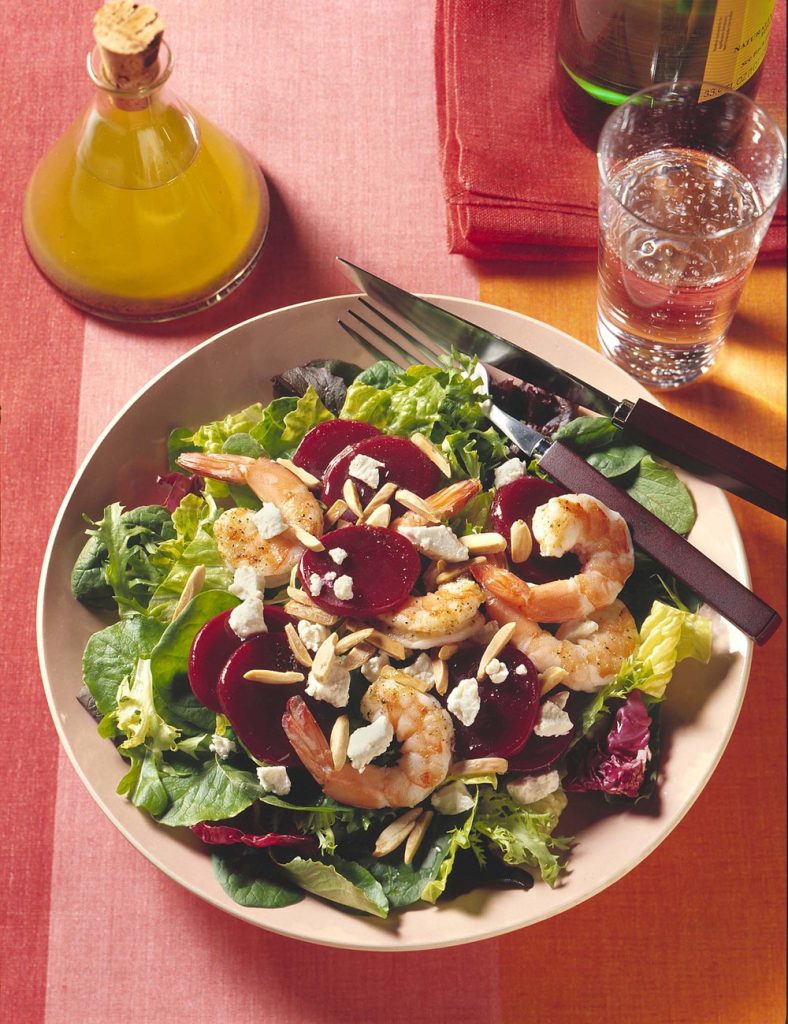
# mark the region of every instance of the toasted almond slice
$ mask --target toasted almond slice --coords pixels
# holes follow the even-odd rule
[[[390,481],[383,485],[367,504],[363,511],[362,516],[364,518],[371,514],[374,510],[383,505],[388,503],[390,499],[395,493],[397,489],[397,485]]]
[[[343,498],[346,503],[348,508],[359,518],[363,515],[363,510],[356,486],[352,479],[348,477],[343,486]]]
[[[291,460],[284,458],[276,458],[276,462],[286,468],[303,483],[310,489],[319,489],[322,485],[321,481],[306,470],[292,462]]]
[[[432,660],[433,679],[436,692],[442,696],[446,694],[449,681],[449,671],[447,662],[439,658]]]
[[[505,774],[508,770],[508,760],[498,757],[483,757],[464,760],[456,762],[450,767],[449,774],[453,776],[466,777],[490,774]]]
[[[299,542],[305,547],[314,552],[320,552],[326,549],[321,540],[299,526],[293,524],[290,528]]]
[[[291,585],[286,588],[286,593],[290,599],[305,604],[312,604],[310,596],[306,591],[302,590],[297,587]]]
[[[349,651],[358,644],[368,639],[375,631],[373,627],[366,627],[347,634],[338,641],[336,645],[336,652],[339,656]]]
[[[445,477],[451,478],[451,468],[446,458],[430,439],[418,432],[410,435],[410,440],[436,465]]]
[[[540,673],[540,678],[542,682],[541,695],[543,696],[561,683],[568,676],[568,672],[560,666],[553,666]]]
[[[202,590],[206,576],[206,567],[203,565],[196,565],[190,574],[184,586],[184,588],[173,612],[172,618],[175,619],[183,610],[196,594]]]
[[[338,772],[345,765],[347,758],[347,751],[349,736],[349,719],[347,715],[341,715],[335,721],[330,734],[330,748],[334,767]]]
[[[244,678],[251,681],[277,685],[292,684],[304,681],[305,677],[303,673],[295,671],[279,671],[264,669],[256,669],[244,673]]]
[[[433,810],[424,810],[417,819],[412,829],[407,837],[403,859],[404,863],[408,864],[412,863],[413,859],[434,816]]]
[[[406,656],[406,650],[403,644],[398,640],[376,629],[368,638],[366,642],[383,651],[396,660],[403,660]]]
[[[364,525],[382,528],[388,527],[391,521],[392,515],[392,511],[391,506],[387,504],[383,504],[374,509],[371,513],[363,518]]]
[[[442,661],[449,661],[459,649],[460,644],[448,644],[441,646],[438,652],[438,658]]]
[[[321,644],[314,656],[311,670],[311,674],[321,682],[327,677],[336,658],[336,646],[338,641],[338,637],[336,633],[331,633]]]
[[[389,825],[380,833],[373,851],[373,857],[382,857],[394,851],[408,836],[414,827],[416,820],[422,812],[418,806],[407,811]]]
[[[306,604],[301,601],[291,600],[284,605],[285,612],[295,618],[302,619],[310,622],[327,626],[332,626],[339,621],[338,616],[333,615],[323,610],[312,604]]]
[[[500,534],[493,532],[472,534],[459,537],[460,542],[467,548],[470,553],[477,555],[484,555],[497,553],[505,551],[507,545],[505,537]]]
[[[468,573],[468,569],[467,562],[450,570],[438,573],[435,579],[436,585],[439,586],[451,582]]]
[[[433,686],[433,680],[426,681],[401,669],[388,665],[381,668],[379,678],[388,679],[416,690],[422,693],[428,692]]]
[[[509,622],[499,628],[490,640],[482,655],[476,675],[477,681],[481,681],[485,674],[488,664],[501,653],[509,641],[516,627],[516,623]]]
[[[344,667],[349,671],[353,671],[359,668],[373,656],[374,649],[365,643],[361,643],[356,646],[344,657],[343,662]]]
[[[411,491],[401,488],[396,491],[395,498],[398,502],[417,515],[432,523],[437,524],[441,523],[441,518],[422,498]]]
[[[533,548],[533,540],[531,532],[526,522],[522,519],[518,519],[512,524],[510,532],[510,556],[513,562],[518,564],[527,560],[531,555]]]
[[[348,509],[347,503],[342,499],[337,499],[326,512],[324,517],[325,521],[329,526],[335,524]]]
[[[285,632],[294,657],[300,664],[307,668],[312,667],[312,658],[308,650],[301,639],[292,623],[288,622],[285,626]]]

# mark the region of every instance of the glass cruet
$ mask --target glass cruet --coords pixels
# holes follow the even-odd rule
[[[163,26],[155,11],[124,0],[105,5],[96,16],[96,46],[87,58],[88,73],[96,91],[90,105],[40,161],[31,178],[24,198],[23,233],[31,255],[41,273],[70,303],[97,316],[120,321],[162,321],[198,311],[220,300],[241,283],[255,264],[265,240],[269,217],[268,189],[258,164],[236,141],[172,94],[167,83],[172,71],[172,53],[161,37]],[[115,30],[125,19],[138,29],[140,10],[148,13],[147,32],[130,31],[133,40],[119,44],[98,29],[101,17],[110,12]],[[137,48],[135,53],[117,53],[108,47],[120,49]]]

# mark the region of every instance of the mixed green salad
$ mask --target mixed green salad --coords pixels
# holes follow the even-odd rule
[[[177,426],[162,457],[161,504],[125,509],[116,503],[90,513],[88,539],[72,570],[72,592],[85,606],[112,609],[118,619],[90,636],[83,656],[83,702],[127,766],[117,791],[165,827],[191,829],[211,853],[217,883],[241,906],[273,908],[294,904],[308,893],[345,908],[381,917],[418,903],[439,903],[480,886],[558,885],[576,839],[561,833],[560,818],[571,793],[625,807],[651,796],[659,781],[660,711],[677,661],[710,657],[711,629],[695,600],[639,551],[618,596],[635,621],[631,649],[594,689],[573,689],[572,671],[539,671],[513,629],[491,614],[475,575],[487,559],[531,586],[578,575],[582,567],[574,555],[513,557],[513,523],[533,528],[534,503],[562,493],[492,428],[462,357],[440,369],[379,362],[366,369],[340,362],[313,362],[274,379],[275,398],[204,424]],[[495,396],[508,410],[571,446],[682,535],[693,526],[692,496],[670,468],[631,442],[605,417],[587,417],[553,396],[516,382]],[[391,695],[439,723],[442,738],[430,755],[435,778],[412,782],[413,801],[386,805],[387,786],[413,755],[413,733],[389,714]],[[319,527],[304,530],[257,485],[251,467],[274,462],[309,494],[299,499],[319,510]],[[441,635],[406,617],[433,592],[461,593],[476,606]],[[281,559],[281,573],[264,572],[226,540],[241,525],[245,542]],[[600,625],[590,622],[534,627],[580,648]],[[303,765],[304,740],[290,742],[302,722],[317,729],[315,764]],[[461,508],[431,503],[432,495],[468,480]],[[233,471],[200,473],[187,467],[226,465]],[[335,797],[357,791],[360,805]],[[328,657],[332,675],[317,672]]]

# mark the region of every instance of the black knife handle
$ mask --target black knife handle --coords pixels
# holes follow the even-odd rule
[[[697,476],[785,519],[788,489],[786,471],[689,422],[647,401],[639,399],[633,404],[627,401],[621,402],[613,417],[615,423],[625,428],[633,440],[640,441],[652,452],[688,470]]]
[[[580,456],[560,442],[554,442],[539,460],[539,466],[570,491],[592,495],[623,516],[629,526],[633,543],[649,554],[674,576],[758,644],[764,644],[778,627],[781,620],[779,614],[733,577],[592,467]]]

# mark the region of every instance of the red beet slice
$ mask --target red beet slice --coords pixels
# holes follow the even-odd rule
[[[512,524],[519,519],[525,520],[530,530],[534,511],[552,498],[568,492],[554,484],[537,477],[520,477],[497,489],[491,508],[491,517],[495,530],[509,539]],[[559,558],[541,556],[538,552],[538,545],[534,541],[534,552],[525,562],[510,565],[512,570],[525,581],[537,584],[573,576],[579,572],[580,564],[576,556],[570,553]]]
[[[358,421],[335,419],[321,422],[311,429],[305,436],[293,456],[293,462],[318,478],[322,479],[326,469],[333,459],[347,447],[367,438],[379,435],[380,431],[370,424]]]
[[[269,669],[277,671],[305,671],[296,661],[284,632],[268,632],[255,635],[244,641],[228,659],[222,670],[216,690],[221,710],[228,718],[237,736],[250,753],[260,760],[279,765],[294,766],[300,764],[282,728],[281,721],[289,698],[296,694],[304,696],[305,682],[289,685],[270,684],[250,681],[244,678],[245,673],[253,669]],[[318,721],[329,728],[337,713],[323,702],[314,702],[306,698]]]
[[[319,552],[305,551],[299,566],[299,577],[315,605],[336,615],[375,616],[394,609],[409,596],[421,571],[421,560],[416,549],[409,540],[389,529],[363,526],[346,527],[321,537],[326,550]],[[348,600],[339,599],[334,592],[336,577],[349,576],[352,580],[353,597]],[[319,595],[311,594],[310,580],[313,574],[317,574],[324,582]],[[338,565],[329,555],[333,549],[343,549],[348,556]],[[325,580],[326,574],[336,574],[335,579]]]
[[[363,440],[340,452],[326,469],[321,499],[329,508],[342,494],[342,488],[349,475],[350,464],[357,455],[365,455],[384,464],[379,470],[378,487],[373,487],[353,477],[353,481],[357,488],[362,505],[366,504],[384,483],[392,482],[423,497],[433,494],[440,487],[441,473],[435,464],[407,438],[383,435]],[[401,507],[394,504],[395,515],[401,512]]]
[[[550,769],[566,753],[574,739],[579,725],[582,719],[583,710],[590,698],[590,694],[566,691],[570,694],[564,709],[572,720],[574,727],[570,732],[562,736],[550,737],[542,737],[532,734],[521,751],[509,759],[509,770],[528,774],[540,774]]]
[[[485,675],[479,686],[481,706],[474,722],[467,727],[452,716],[455,733],[455,759],[495,756],[509,758],[520,751],[528,741],[538,716],[541,684],[535,668],[528,658],[509,644],[497,658],[509,668],[509,675],[501,684],[495,684]],[[448,694],[463,679],[475,677],[484,648],[479,645],[461,649],[449,662],[450,680]],[[517,674],[516,668],[525,666],[525,673]]]
[[[222,712],[216,692],[219,676],[228,658],[244,642],[229,626],[230,609],[208,620],[196,634],[190,650],[188,662],[188,678],[193,693],[204,706],[217,713]],[[282,632],[287,621],[293,621],[279,606],[265,606],[265,618],[269,631]]]

